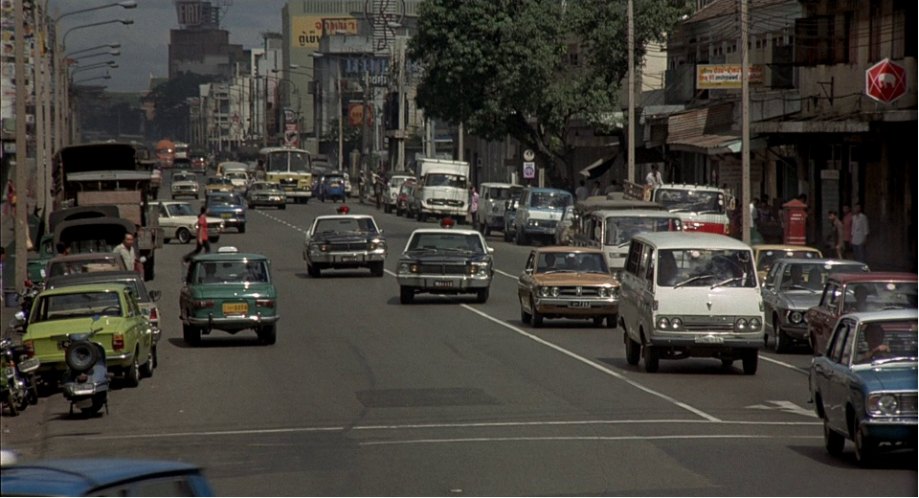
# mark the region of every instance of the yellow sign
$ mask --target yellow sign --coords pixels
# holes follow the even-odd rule
[[[348,16],[336,16],[297,16],[291,18],[291,48],[303,48],[316,50],[319,46],[319,40],[325,34],[343,33],[348,34],[358,34],[358,19]]]
[[[696,66],[696,89],[741,89],[741,64],[713,64],[709,65],[701,64]],[[751,85],[762,84],[764,80],[763,69],[763,65],[750,65],[748,73],[748,80]]]

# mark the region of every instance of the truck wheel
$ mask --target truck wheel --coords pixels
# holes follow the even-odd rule
[[[477,303],[486,303],[489,297],[489,288],[487,287],[485,288],[479,289],[477,292],[476,299]]]
[[[265,345],[272,345],[276,343],[276,325],[272,324],[263,327],[257,331],[257,334],[260,342]]]
[[[384,274],[384,266],[383,262],[371,262],[370,267],[371,275],[375,277],[382,277]]]
[[[176,237],[179,242],[183,244],[189,243],[191,239],[191,234],[189,230],[185,228],[179,228],[176,233]]]
[[[644,368],[646,372],[650,373],[654,373],[658,371],[659,367],[659,351],[654,347],[650,345],[646,345],[643,347],[644,359]]]
[[[606,327],[609,328],[616,328],[618,324],[619,319],[618,314],[612,314],[606,316]]]
[[[238,233],[243,234],[246,232],[246,226],[247,225],[243,224],[238,227]]]
[[[319,267],[317,265],[313,264],[308,264],[307,267],[307,271],[309,276],[313,278],[319,278],[321,275],[321,271]]]
[[[758,350],[754,349],[746,352],[742,357],[743,371],[745,375],[753,375],[756,373],[758,366]]]

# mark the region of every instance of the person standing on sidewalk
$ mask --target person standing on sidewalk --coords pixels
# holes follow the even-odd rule
[[[852,226],[853,216],[849,205],[844,205],[842,209],[843,216],[842,217],[842,221],[844,229],[844,256],[849,257],[852,250],[851,239],[852,241]]]
[[[137,271],[137,258],[134,246],[134,235],[130,233],[126,233],[122,243],[114,248],[113,252],[122,258],[125,268],[129,271]]]
[[[855,204],[853,207],[851,244],[853,253],[853,259],[861,262],[865,262],[865,244],[870,233],[868,220],[866,215],[862,211],[861,204]]]
[[[197,222],[197,229],[196,248],[192,251],[183,257],[183,261],[187,263],[194,256],[198,254],[203,250],[206,254],[210,252],[210,246],[208,238],[206,207],[202,206],[200,209],[199,216]]]
[[[831,231],[828,237],[828,244],[836,258],[843,258],[843,246],[844,228],[842,223],[838,217],[836,211],[832,210],[828,212],[828,217],[831,227]]]
[[[470,225],[473,226],[477,223],[476,216],[478,210],[480,197],[477,191],[474,186],[470,186],[470,204],[469,202],[470,209]]]

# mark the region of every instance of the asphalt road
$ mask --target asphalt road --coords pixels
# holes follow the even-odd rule
[[[194,245],[169,244],[157,254],[156,280],[148,287],[162,290],[160,366],[138,389],[116,389],[110,396],[110,413],[89,419],[68,417],[68,406],[61,395],[48,396],[16,418],[2,417],[3,448],[19,450],[26,458],[111,456],[176,459],[201,464],[219,495],[763,495],[866,496],[917,495],[917,467],[915,454],[883,459],[875,469],[858,468],[850,443],[842,460],[831,457],[824,451],[821,426],[807,400],[808,353],[762,353],[758,375],[744,376],[739,367],[723,369],[717,360],[661,361],[660,373],[648,374],[626,364],[620,329],[593,328],[587,321],[551,321],[538,330],[520,323],[515,283],[529,249],[504,243],[499,235],[490,237],[498,269],[487,304],[478,305],[470,298],[420,297],[414,305],[400,306],[393,270],[409,233],[421,224],[354,202],[352,213],[374,213],[391,248],[383,278],[373,278],[367,270],[324,272],[321,279],[308,278],[301,254],[305,231],[314,215],[335,213],[335,204],[290,205],[286,211],[250,210],[247,234],[225,233],[218,244],[269,255],[279,296],[278,344],[260,347],[252,333],[207,335],[201,348],[186,347],[177,316],[182,255]]]

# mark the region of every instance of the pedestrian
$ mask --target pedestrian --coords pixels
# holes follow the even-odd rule
[[[852,247],[851,243],[852,237],[852,228],[853,216],[849,205],[844,205],[842,209],[843,216],[842,219],[844,230],[844,256],[849,257],[852,251]]]
[[[206,206],[201,206],[197,222],[197,227],[196,248],[192,251],[183,257],[183,261],[187,263],[193,256],[198,254],[203,250],[205,254],[210,253],[210,247],[208,235],[206,210]]]
[[[578,201],[584,200],[588,197],[589,193],[585,180],[581,179],[578,186],[575,191],[575,196]]]
[[[657,164],[651,164],[651,170],[646,177],[646,185],[655,188],[663,185],[662,175]]]
[[[870,233],[868,220],[866,215],[862,211],[861,205],[856,203],[853,207],[852,222],[852,227],[851,242],[853,254],[853,259],[861,262],[865,262],[865,245],[867,238]]]
[[[831,226],[829,235],[827,239],[828,246],[836,258],[843,258],[843,237],[844,228],[842,223],[839,219],[835,210],[828,211],[828,217]]]
[[[377,175],[374,184],[374,194],[376,206],[377,210],[381,209],[381,204],[383,192],[383,179],[381,175]]]
[[[592,189],[590,195],[593,196],[597,196],[601,195],[602,191],[601,185],[599,181],[595,181]]]
[[[126,233],[122,243],[116,246],[113,251],[116,254],[121,257],[125,267],[129,271],[137,271],[137,258],[134,246],[134,235],[131,233]]]
[[[480,197],[475,187],[471,185],[470,190],[470,224],[474,227],[477,221],[476,217],[479,205],[479,201]]]
[[[759,213],[760,199],[755,197],[751,203],[749,207],[751,219],[751,222],[755,227],[759,220]]]
[[[5,213],[3,214],[13,214],[17,199],[16,192],[12,179],[8,179],[6,187],[6,203],[4,207]]]

